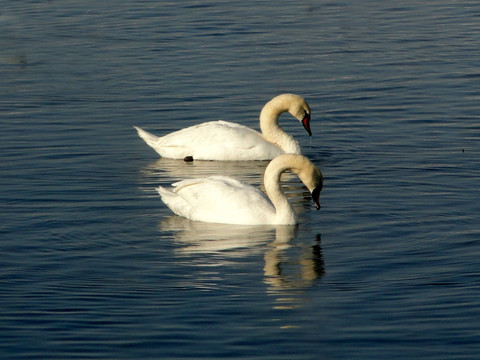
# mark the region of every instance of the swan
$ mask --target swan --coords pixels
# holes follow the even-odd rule
[[[226,176],[216,176],[188,179],[174,183],[172,188],[157,187],[156,189],[160,195],[163,202],[176,214],[197,221],[231,224],[254,225],[270,224],[281,225],[293,225],[298,223],[297,216],[281,188],[280,179],[282,173],[289,170],[296,174],[312,194],[312,199],[318,211],[320,207],[319,195],[323,185],[323,177],[320,170],[303,155],[293,154],[283,154],[273,159],[266,168],[264,176],[264,184],[268,197],[259,189],[251,185]]]
[[[300,121],[310,136],[312,135],[310,127],[310,107],[302,97],[294,94],[283,94],[275,97],[264,106],[260,114],[260,123],[261,133],[242,125],[221,120],[207,122],[179,130],[161,137],[156,136],[134,125],[139,136],[161,156],[165,158],[181,159],[210,160],[270,160],[281,154],[288,153],[301,154],[300,145],[294,138],[283,131],[278,124],[279,115],[287,111]]]

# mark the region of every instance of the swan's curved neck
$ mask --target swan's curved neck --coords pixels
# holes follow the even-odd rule
[[[260,114],[260,128],[263,136],[266,140],[275,144],[287,153],[301,153],[299,144],[296,140],[281,129],[278,123],[279,118],[281,114],[289,110],[289,104],[284,101],[277,101],[274,99],[265,105]]]
[[[281,174],[290,167],[284,166],[279,166],[271,162],[265,171],[264,180],[264,184],[266,192],[276,210],[275,222],[278,224],[296,224],[297,220],[295,212],[290,204],[283,191],[280,184]]]

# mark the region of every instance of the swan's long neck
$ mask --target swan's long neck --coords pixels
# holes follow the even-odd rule
[[[266,104],[262,110],[260,116],[260,126],[263,136],[266,140],[275,144],[287,153],[293,153],[297,154],[301,153],[299,144],[296,140],[281,129],[278,123],[279,118],[281,114],[288,111],[290,103],[284,98],[277,97]]]
[[[280,184],[281,174],[291,167],[281,164],[280,164],[273,159],[265,170],[264,181],[265,190],[276,210],[275,222],[278,224],[296,224],[297,220],[295,212],[285,196]]]

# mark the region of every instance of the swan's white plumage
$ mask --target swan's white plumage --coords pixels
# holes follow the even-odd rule
[[[297,224],[297,219],[295,213],[282,191],[279,183],[281,174],[288,169],[297,174],[310,191],[314,191],[317,187],[322,186],[323,180],[320,170],[302,155],[285,154],[277,157],[269,163],[265,171],[264,181],[268,197],[260,190],[248,184],[226,176],[215,176],[183,180],[173,184],[173,188],[158,187],[157,189],[164,203],[176,214],[192,220],[208,222],[251,225],[268,224]]]
[[[189,127],[166,135],[162,137],[158,137],[138,127],[135,127],[139,136],[161,156],[167,158],[182,159],[190,155],[197,160],[269,160],[283,153],[301,153],[300,146],[297,141],[283,131],[278,125],[278,119],[281,113],[288,111],[295,117],[302,122],[309,133],[310,108],[302,97],[292,94],[282,94],[269,101],[262,110],[260,118],[261,133],[242,125],[224,121],[212,121]]]
[[[272,158],[283,153],[279,147],[267,141],[256,131],[245,126],[220,120],[221,121],[213,121],[193,126],[171,133],[160,138],[147,132],[140,128],[136,127],[139,134],[145,141],[149,145],[157,151],[161,156],[166,158],[181,159],[190,156],[197,160],[263,160]]]
[[[256,188],[232,178],[221,176],[212,176],[206,178],[188,179],[173,184],[174,189],[169,189],[158,187],[157,189],[163,200],[172,211],[178,215],[197,221],[241,224],[250,223],[253,215],[261,223],[271,223],[273,220],[272,216],[275,212],[273,205],[267,198],[263,192]],[[253,211],[251,204],[255,204]]]

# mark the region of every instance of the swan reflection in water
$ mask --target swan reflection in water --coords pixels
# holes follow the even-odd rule
[[[296,259],[291,259],[286,253],[288,248],[292,247],[290,243],[285,243],[286,238],[279,239],[278,234],[279,230],[277,227],[277,235],[275,241],[269,245],[272,247],[265,254],[265,263],[264,267],[265,281],[267,284],[271,285],[271,289],[286,288],[292,289],[297,288],[307,288],[316,280],[322,277],[325,272],[325,268],[321,246],[321,234],[315,235],[315,244],[302,246],[296,245],[296,247],[301,249]]]
[[[266,226],[260,225],[253,226],[220,224],[199,222],[192,221],[178,216],[173,215],[163,219],[159,225],[162,232],[173,232],[176,245],[175,253],[179,256],[188,256],[195,257],[195,264],[199,266],[218,266],[232,264],[235,258],[263,254],[264,262],[263,266],[264,282],[267,286],[267,293],[276,298],[274,308],[281,309],[287,309],[301,306],[302,302],[301,290],[311,287],[315,281],[323,276],[325,270],[319,234],[315,236],[314,245],[294,241],[298,230],[298,226],[290,225]]]

